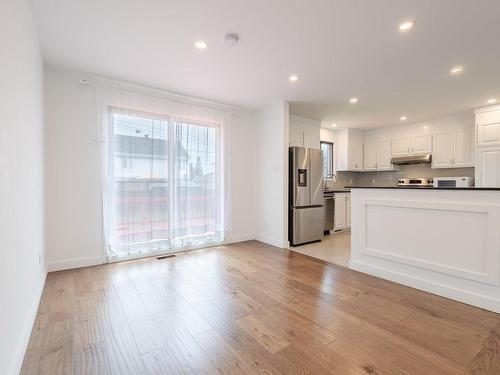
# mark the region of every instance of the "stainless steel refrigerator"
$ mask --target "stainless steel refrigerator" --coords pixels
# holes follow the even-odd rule
[[[323,164],[322,152],[318,149],[298,147],[290,147],[289,150],[289,218],[289,241],[292,246],[320,240],[323,236],[324,218],[324,206],[322,168]]]

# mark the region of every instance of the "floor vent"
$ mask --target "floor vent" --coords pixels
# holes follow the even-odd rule
[[[176,256],[175,254],[169,254],[171,255],[167,255],[159,256],[155,259],[160,260],[161,260],[169,258],[172,258]]]

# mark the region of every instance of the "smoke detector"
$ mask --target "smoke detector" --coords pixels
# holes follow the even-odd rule
[[[226,35],[225,38],[226,43],[231,46],[236,46],[239,42],[239,37],[238,35],[233,33],[230,33]]]

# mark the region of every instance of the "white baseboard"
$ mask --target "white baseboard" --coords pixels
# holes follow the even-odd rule
[[[277,247],[286,249],[287,247],[288,249],[288,241],[283,241],[275,239],[265,236],[259,235],[255,235],[255,239],[258,241]]]
[[[43,291],[47,274],[46,270],[42,271],[41,279],[39,283],[38,288],[35,293],[29,313],[28,318],[25,323],[16,348],[14,360],[11,365],[9,372],[10,375],[19,375],[23,362],[28,345],[32,330],[37,314],[39,305]]]
[[[253,240],[255,239],[255,235],[251,234],[247,235],[239,236],[229,238],[223,241],[225,242],[222,243],[226,244],[230,244],[235,243],[248,241]]]
[[[81,258],[72,260],[52,262],[48,262],[48,272],[51,272],[64,270],[84,267],[91,266],[100,265],[106,263],[106,259],[102,257],[89,257],[85,258]]]
[[[453,288],[449,286],[438,283],[399,273],[353,260],[349,260],[349,268],[361,272],[365,273],[391,281],[407,286],[444,297],[495,312],[500,313],[500,299],[495,299],[465,290]]]

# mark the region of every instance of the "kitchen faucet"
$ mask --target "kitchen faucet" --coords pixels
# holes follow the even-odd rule
[[[323,189],[324,191],[327,190],[327,183],[328,179],[333,179],[335,183],[336,181],[337,183],[337,177],[335,173],[328,173],[327,175],[323,177]]]

